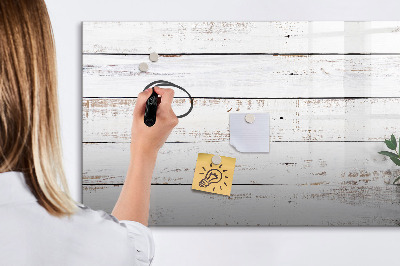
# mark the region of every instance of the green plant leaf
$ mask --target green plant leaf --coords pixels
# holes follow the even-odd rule
[[[395,136],[392,134],[391,137],[391,141],[395,146],[395,150],[397,148],[397,144]]]
[[[400,166],[400,159],[399,158],[391,157],[390,158],[396,165]]]
[[[393,184],[394,184],[398,181],[400,180],[400,176],[396,178],[393,182]]]
[[[389,149],[393,150],[396,150],[396,145],[389,140],[385,140],[386,145]]]
[[[382,152],[377,152],[380,154],[391,157],[395,157],[398,158],[398,155],[394,153],[387,151],[380,151]]]

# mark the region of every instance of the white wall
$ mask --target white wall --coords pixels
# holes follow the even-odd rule
[[[76,201],[81,199],[81,45],[81,21],[242,21],[303,20],[400,20],[400,0],[326,0],[322,1],[308,0],[271,0],[267,1],[255,0],[203,0],[199,1],[179,0],[144,0],[140,1],[118,0],[70,0],[66,1],[54,0],[46,0],[54,28],[57,50],[62,130],[65,164],[71,190]],[[393,228],[223,228],[159,228],[153,228],[156,244],[156,256],[154,265],[322,265],[398,265],[397,255],[400,231]]]

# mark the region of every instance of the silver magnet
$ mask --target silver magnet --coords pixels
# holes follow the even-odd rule
[[[222,164],[221,163],[222,159],[221,158],[219,155],[214,155],[212,158],[212,163],[216,165]]]
[[[245,116],[245,120],[246,122],[251,124],[252,123],[255,121],[255,117],[254,114],[248,114]]]
[[[158,61],[159,55],[157,53],[153,52],[154,53],[150,53],[149,57],[150,61],[154,62]]]
[[[148,63],[143,62],[139,64],[139,70],[142,72],[147,72],[149,68],[147,64]]]

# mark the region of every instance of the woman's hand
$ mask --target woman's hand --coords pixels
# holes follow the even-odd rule
[[[164,89],[155,87],[155,92],[161,96],[161,102],[157,108],[156,123],[151,127],[147,127],[144,123],[144,116],[146,101],[152,93],[152,88],[140,93],[137,100],[133,115],[131,149],[131,157],[126,179],[118,200],[113,210],[112,214],[120,220],[127,220],[136,221],[146,225],[148,224],[150,197],[150,192],[152,175],[158,151],[162,146],[173,129],[177,125],[178,120],[171,107],[174,94],[173,89]]]
[[[133,114],[133,118],[131,138],[131,153],[136,152],[153,154],[158,152],[170,134],[172,130],[178,123],[178,119],[172,109],[171,105],[174,95],[174,91],[171,89],[166,89],[155,87],[155,92],[161,96],[161,101],[157,108],[156,119],[156,123],[151,127],[146,126],[144,123],[144,117],[146,102],[152,93],[152,89],[150,88],[144,91],[139,94]]]

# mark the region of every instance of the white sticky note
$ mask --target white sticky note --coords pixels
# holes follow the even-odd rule
[[[230,116],[230,144],[236,148],[240,152],[269,152],[269,119],[269,113],[231,113]],[[245,116],[249,114],[254,115],[254,119],[250,124],[248,121],[249,116]]]

